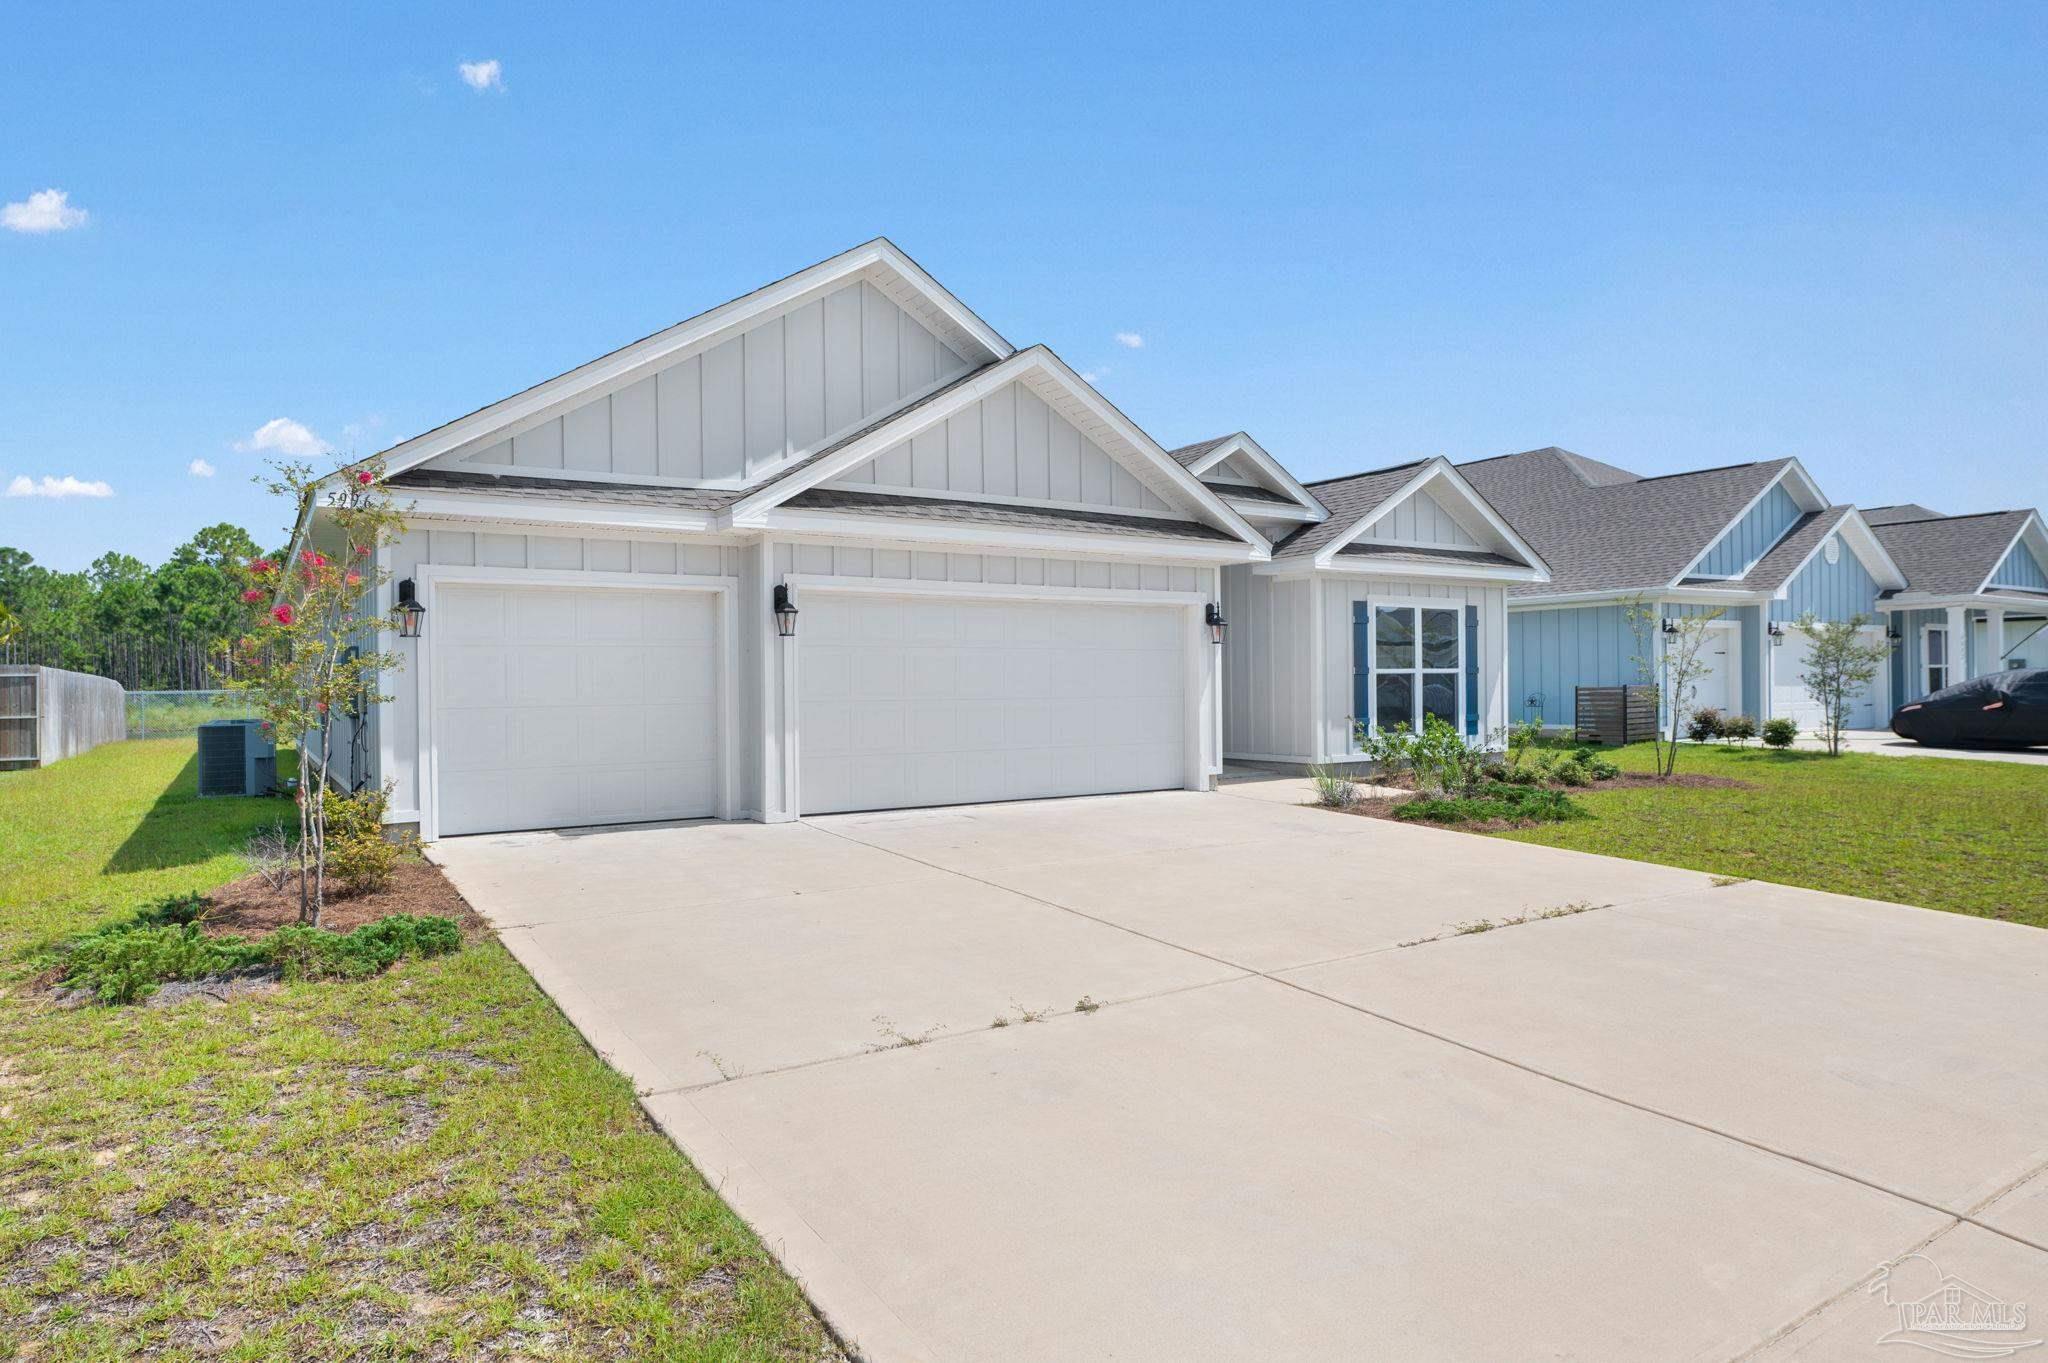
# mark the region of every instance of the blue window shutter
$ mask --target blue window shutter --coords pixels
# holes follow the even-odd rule
[[[1465,654],[1466,728],[1468,736],[1476,737],[1479,733],[1478,638],[1478,607],[1468,604],[1465,609]]]
[[[1355,600],[1352,615],[1352,719],[1354,726],[1368,724],[1370,713],[1370,669],[1372,654],[1371,611],[1369,603]]]

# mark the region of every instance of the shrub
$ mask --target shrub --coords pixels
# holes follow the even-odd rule
[[[1585,817],[1587,811],[1561,791],[1493,782],[1476,796],[1452,799],[1427,797],[1411,800],[1394,809],[1396,819],[1451,824],[1494,820],[1524,820],[1540,822],[1559,822]]]
[[[1404,728],[1384,728],[1372,731],[1362,722],[1355,725],[1355,739],[1361,755],[1373,764],[1378,775],[1386,777],[1412,765],[1417,736]]]
[[[1588,762],[1575,756],[1567,760],[1559,763],[1554,771],[1555,779],[1561,784],[1568,787],[1583,787],[1590,784],[1593,779]]]
[[[1723,718],[1717,708],[1711,707],[1700,707],[1692,712],[1687,722],[1687,737],[1696,742],[1706,742],[1718,737],[1722,731]]]
[[[359,979],[378,974],[405,957],[426,958],[449,954],[461,946],[460,928],[452,919],[436,916],[391,915],[344,934],[293,924],[254,941],[205,937],[196,921],[159,921],[166,907],[161,903],[124,922],[75,939],[67,947],[64,983],[71,988],[90,991],[105,1003],[132,1003],[149,996],[161,982],[198,979],[258,966],[271,966],[285,980]],[[179,897],[180,910],[191,901],[205,902],[197,896]]]
[[[1721,737],[1726,741],[1742,744],[1757,736],[1757,724],[1753,717],[1745,714],[1737,714],[1726,717],[1721,724]]]
[[[387,885],[400,855],[400,848],[384,836],[383,823],[389,791],[382,789],[370,789],[347,795],[330,791],[325,794],[327,839],[326,856],[327,873],[346,896],[378,892]]]
[[[1324,766],[1312,766],[1308,772],[1315,785],[1318,806],[1341,809],[1351,807],[1357,800],[1357,785],[1349,774],[1341,770]]]
[[[1798,728],[1793,720],[1783,717],[1778,717],[1766,721],[1762,727],[1762,739],[1765,745],[1777,749],[1788,749],[1798,736]]]
[[[396,913],[343,934],[296,925],[280,928],[259,944],[265,960],[277,968],[284,980],[359,979],[378,974],[408,956],[423,958],[447,954],[460,947],[460,930],[453,921],[439,916],[414,917]]]
[[[195,922],[179,924],[132,922],[76,939],[70,948],[64,982],[71,988],[90,991],[105,1003],[130,1004],[150,995],[162,981],[199,978],[247,967],[258,959],[247,943],[205,937]]]
[[[1482,743],[1468,740],[1456,726],[1435,715],[1426,716],[1422,734],[1413,744],[1411,757],[1419,789],[1436,792],[1448,797],[1465,797],[1477,791],[1485,777],[1487,755]]]
[[[1620,775],[1621,770],[1618,764],[1606,758],[1595,755],[1586,765],[1589,773],[1595,781],[1611,780]]]

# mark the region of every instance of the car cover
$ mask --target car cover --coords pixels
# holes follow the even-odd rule
[[[2048,745],[2048,668],[2003,671],[1965,681],[1933,693],[1896,711],[1890,723],[1894,734],[1931,746],[2013,746]]]

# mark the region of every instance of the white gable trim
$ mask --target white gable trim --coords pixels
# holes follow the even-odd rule
[[[1546,563],[1494,510],[1484,497],[1445,459],[1438,455],[1425,463],[1410,480],[1316,553],[1313,560],[1316,568],[1332,569],[1341,550],[1358,539],[1373,525],[1413,495],[1441,478],[1459,493],[1471,511],[1539,575],[1531,580],[1542,582],[1551,581],[1551,574]]]
[[[1830,538],[1840,535],[1881,588],[1892,590],[1903,589],[1907,584],[1904,575],[1857,511],[1852,509],[1811,547],[1807,553],[1772,593],[1772,600],[1788,600],[1790,586],[1812,562]]]
[[[2032,535],[2034,542],[2035,558],[2048,570],[2048,530],[2044,530],[2039,512],[2030,511],[2017,533],[1997,557],[1976,590],[1979,594],[1993,591],[1992,581],[2011,556],[2015,548]]]
[[[980,352],[982,361],[998,361],[1015,354],[1013,347],[891,242],[878,238],[392,447],[381,453],[392,475],[486,439],[511,434],[552,417],[564,405],[627,386],[666,363],[676,362],[778,312],[791,310],[845,282],[869,272],[883,293],[934,328],[946,342]]]
[[[982,370],[929,401],[882,421],[864,434],[736,503],[730,511],[734,526],[760,525],[765,514],[804,490],[836,480],[900,442],[934,426],[1013,382],[1025,382],[1044,398],[1048,387],[1074,402],[1091,421],[1073,423],[1099,444],[1121,443],[1131,458],[1118,460],[1162,498],[1210,524],[1232,532],[1259,551],[1254,557],[1264,559],[1271,548],[1265,538],[1222,500],[1098,394],[1047,348],[1038,344]]]
[[[1229,437],[1188,466],[1188,471],[1198,477],[1235,454],[1243,455],[1277,484],[1273,490],[1293,498],[1303,509],[1311,513],[1307,519],[1318,522],[1328,518],[1328,511],[1294,476],[1247,433],[1241,431]]]
[[[1818,485],[1795,457],[1731,517],[1709,537],[1693,558],[1666,586],[1677,587],[1689,577],[1701,576],[1694,571],[1702,560],[1756,507],[1777,487],[1797,477],[1789,491],[1802,512],[1813,513],[1825,510],[1828,504]],[[1725,580],[1738,580],[1756,566],[1753,562],[1739,575],[1707,575]],[[1767,555],[1775,545],[1775,541],[1762,552]]]

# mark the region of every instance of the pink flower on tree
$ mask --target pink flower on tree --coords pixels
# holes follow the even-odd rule
[[[293,625],[295,618],[295,612],[289,604],[281,603],[272,609],[271,616],[279,625],[288,626]]]
[[[311,567],[322,567],[327,565],[328,560],[325,555],[316,551],[307,550],[302,552],[300,556],[303,563]]]
[[[242,598],[245,602],[252,603],[260,601],[263,596],[263,592],[259,589],[251,588],[242,592]]]
[[[352,586],[359,585],[362,580],[360,572],[350,571],[345,574],[345,580],[348,585]]]
[[[374,475],[368,471],[359,471],[356,476],[357,483],[362,486],[369,486],[374,480]]]
[[[258,558],[251,561],[248,568],[252,572],[258,574],[267,574],[274,571],[275,566],[270,560],[263,558]]]

